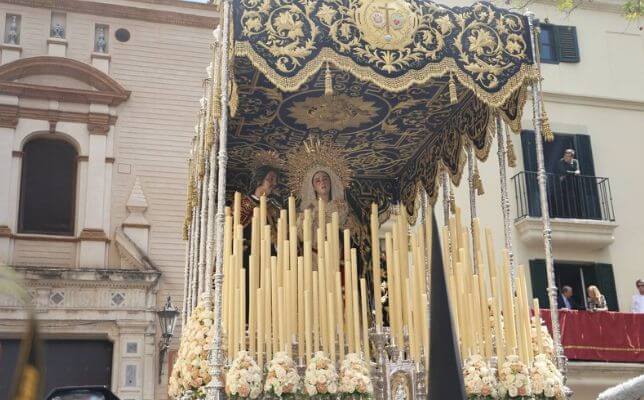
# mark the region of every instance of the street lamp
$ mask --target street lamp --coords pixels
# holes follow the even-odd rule
[[[162,374],[165,355],[169,347],[170,341],[172,337],[177,317],[180,313],[176,308],[172,306],[170,296],[168,296],[164,308],[156,312],[161,328],[161,339],[159,343],[159,383],[161,383]]]

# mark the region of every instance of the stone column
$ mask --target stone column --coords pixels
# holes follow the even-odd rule
[[[105,204],[106,184],[106,172],[107,136],[110,130],[108,110],[106,105],[92,105],[90,107],[90,120],[88,124],[89,144],[85,191],[85,209],[80,236],[80,266],[104,267],[106,262],[107,238],[104,222],[104,210],[109,204]]]
[[[18,122],[17,111],[18,98],[13,96],[0,96],[0,170],[5,172],[0,174],[0,264],[10,264],[10,244],[13,222],[10,214],[15,214],[16,210],[12,210],[12,203],[10,198],[11,188],[14,184],[13,180],[15,176],[12,166],[14,164],[13,159],[13,143],[16,127]]]

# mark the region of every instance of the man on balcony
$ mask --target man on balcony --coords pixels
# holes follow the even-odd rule
[[[560,309],[576,310],[580,309],[579,307],[573,298],[573,291],[572,287],[568,286],[563,286],[557,300],[559,310]]]
[[[563,156],[559,161],[557,165],[557,173],[559,177],[561,192],[562,217],[570,217],[575,218],[579,217],[579,204],[578,206],[579,183],[578,178],[580,174],[579,162],[574,157],[576,152],[572,149],[566,149]]]

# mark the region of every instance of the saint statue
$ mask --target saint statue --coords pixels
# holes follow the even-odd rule
[[[260,196],[266,196],[267,204],[267,223],[274,231],[279,214],[279,206],[272,196],[279,183],[280,174],[284,164],[275,151],[262,151],[257,154],[251,165],[252,169],[252,175],[249,193],[242,196],[241,202],[240,223],[244,229],[245,248],[250,243],[251,235],[251,225],[254,209],[260,207]]]

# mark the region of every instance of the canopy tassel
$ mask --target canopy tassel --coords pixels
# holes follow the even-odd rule
[[[452,214],[455,214],[456,212],[456,202],[454,193],[453,189],[450,184],[449,202],[450,210]]]
[[[508,166],[515,169],[517,160],[513,143],[511,139],[511,137],[509,133],[507,133],[506,136],[507,156]]]
[[[554,134],[550,126],[549,119],[547,114],[545,110],[542,105],[541,121],[542,125],[542,134],[545,142],[550,142],[554,141]]]
[[[481,177],[479,171],[477,163],[474,168],[474,172],[472,178],[474,187],[475,187],[478,196],[482,196],[485,193]]]
[[[450,76],[448,85],[450,100],[450,104],[454,104],[458,103],[457,91],[455,82],[452,73],[450,73]]]
[[[325,79],[325,96],[332,96],[334,92],[333,91],[333,85],[332,74],[328,62],[326,62]]]

